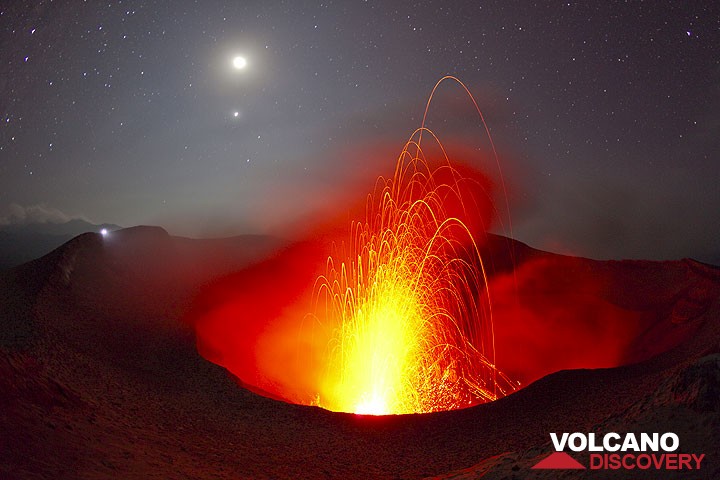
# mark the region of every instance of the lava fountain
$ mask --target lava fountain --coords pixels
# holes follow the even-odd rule
[[[206,358],[227,368],[249,388],[278,399],[323,407],[329,410],[365,414],[402,414],[457,409],[498,399],[520,387],[497,368],[493,311],[485,265],[479,250],[490,220],[494,216],[490,179],[454,159],[453,163],[436,135],[424,125],[432,93],[422,123],[401,149],[392,175],[378,178],[355,222],[342,224],[340,237],[334,221],[330,228],[322,227],[308,239],[294,243],[259,263],[216,282],[196,303],[194,319],[200,353]],[[464,87],[484,124],[483,117],[468,89],[458,80],[447,76],[434,87],[449,78]]]
[[[492,307],[483,260],[468,222],[477,219],[476,203],[464,195],[471,181],[453,167],[437,137],[423,126],[413,134],[400,153],[392,179],[379,178],[372,194],[368,195],[365,220],[352,223],[349,244],[344,244],[327,260],[326,273],[318,278],[314,291],[315,311],[309,316],[332,333],[327,345],[316,404],[329,410],[369,414],[395,414],[429,412],[461,408],[497,399],[518,388],[519,384],[509,379],[496,367]],[[426,158],[421,145],[423,135],[431,137],[441,153],[439,162]]]

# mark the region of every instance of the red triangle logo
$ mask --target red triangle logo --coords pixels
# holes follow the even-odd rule
[[[533,466],[532,469],[586,469],[586,467],[581,464],[565,452],[555,452],[550,455]]]

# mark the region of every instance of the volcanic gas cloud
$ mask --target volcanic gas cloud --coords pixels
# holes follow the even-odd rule
[[[498,215],[491,198],[492,181],[454,159],[424,122],[397,156],[393,175],[379,177],[368,195],[362,212],[338,231],[337,227],[320,229],[304,241],[294,243],[263,262],[216,282],[201,298],[193,316],[200,354],[232,371],[247,387],[272,397],[338,411],[366,414],[411,413],[455,409],[495,400],[548,373],[562,368],[609,367],[625,362],[624,352],[649,320],[613,307],[582,292],[602,290],[601,282],[583,277],[582,272],[556,279],[549,277],[536,279],[539,263],[529,260],[522,269],[516,268],[512,247],[503,258],[510,260],[510,268],[501,267],[484,253],[491,219]],[[460,82],[452,78],[466,90],[484,126],[484,120],[473,97]],[[493,147],[502,193],[505,185]],[[517,302],[521,288],[528,301]],[[555,263],[555,256],[541,261]]]

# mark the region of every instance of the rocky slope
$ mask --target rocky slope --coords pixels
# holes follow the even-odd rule
[[[498,301],[498,352],[510,345],[516,352],[504,354],[512,373],[529,386],[497,402],[459,411],[394,417],[365,417],[282,403],[248,391],[234,377],[197,354],[193,329],[184,320],[195,296],[218,278],[247,267],[278,247],[260,236],[212,241],[196,241],[171,237],[164,230],[144,227],[120,231],[105,239],[95,234],[81,235],[47,256],[4,273],[0,279],[0,453],[0,478],[465,478],[597,478],[597,471],[534,471],[528,469],[552,451],[548,432],[673,431],[680,435],[682,451],[706,453],[705,463],[693,478],[720,477],[720,271],[688,259],[675,262],[602,262],[548,254],[493,236],[485,247],[493,254],[491,292],[517,291],[516,301]],[[634,478],[656,478],[657,472],[636,472]],[[687,478],[687,472],[668,472],[663,478]],[[528,327],[558,334],[517,333]]]

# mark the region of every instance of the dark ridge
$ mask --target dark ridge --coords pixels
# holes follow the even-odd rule
[[[14,267],[43,256],[80,234],[90,232],[98,232],[102,229],[113,231],[123,228],[113,224],[94,225],[83,220],[75,219],[64,223],[45,223],[13,224],[0,226],[0,271]]]
[[[3,323],[3,327],[0,331],[0,346],[19,348],[26,347],[33,339],[37,330],[32,310],[36,298],[50,279],[58,279],[62,277],[63,265],[67,263],[68,258],[80,251],[95,247],[99,234],[86,233],[69,240],[59,247],[42,257],[12,268],[4,272],[0,272],[0,291],[2,295],[0,305],[0,317]]]

